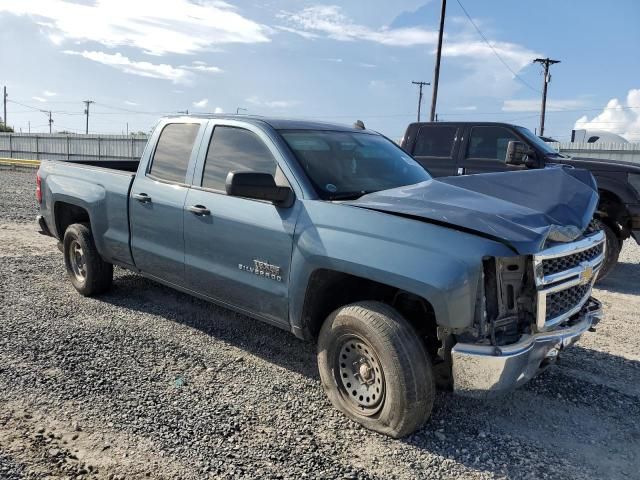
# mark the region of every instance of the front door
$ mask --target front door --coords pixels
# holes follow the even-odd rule
[[[130,201],[131,249],[136,266],[143,272],[159,279],[182,285],[184,278],[183,209],[188,190],[187,181],[187,173],[192,156],[197,155],[194,147],[201,123],[168,123],[162,130],[146,172],[139,172],[134,181]]]
[[[286,184],[287,180],[279,169],[275,157],[277,151],[268,139],[258,130],[253,131],[227,124],[217,124],[214,128],[203,168],[199,167],[194,179],[194,185],[187,194],[184,216],[186,279],[190,289],[222,302],[260,316],[275,323],[288,323],[288,283],[294,231],[298,208],[297,202],[290,208],[277,207],[268,202],[228,196],[225,190],[226,177],[230,171],[249,171],[269,173],[275,176],[277,184]]]
[[[505,127],[488,125],[490,126],[476,126],[472,127],[467,137],[461,157],[460,168],[460,174],[473,174],[495,172],[499,172],[507,170],[521,170],[527,168],[523,166],[510,166],[506,164],[506,154],[509,141],[522,141],[515,134]]]

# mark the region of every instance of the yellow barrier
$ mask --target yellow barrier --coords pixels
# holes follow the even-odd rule
[[[14,166],[33,167],[37,167],[41,164],[39,160],[4,158],[0,157],[0,165]]]

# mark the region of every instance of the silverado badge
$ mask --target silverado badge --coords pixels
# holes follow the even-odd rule
[[[282,281],[281,272],[281,268],[278,266],[270,264],[261,260],[253,259],[253,266],[246,265],[242,264],[238,264],[238,269],[266,278],[280,282]]]

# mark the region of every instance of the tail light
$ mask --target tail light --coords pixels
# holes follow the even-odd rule
[[[38,203],[41,204],[42,202],[41,180],[39,173],[37,173],[36,178],[36,198]]]

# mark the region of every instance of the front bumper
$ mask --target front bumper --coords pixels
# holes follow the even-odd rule
[[[454,392],[460,395],[485,398],[508,392],[525,383],[536,375],[556,359],[559,351],[577,342],[583,333],[596,324],[602,317],[602,306],[597,300],[590,298],[571,324],[551,331],[523,336],[517,343],[504,346],[498,346],[458,343],[451,349]]]

